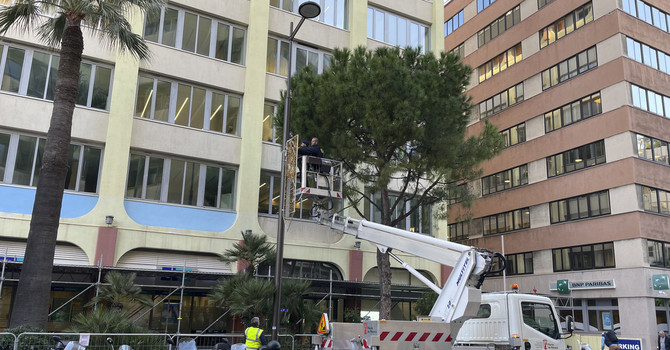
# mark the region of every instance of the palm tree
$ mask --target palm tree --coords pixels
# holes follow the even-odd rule
[[[151,299],[145,295],[141,295],[142,289],[134,283],[136,275],[135,273],[124,274],[117,271],[112,271],[105,276],[106,285],[102,285],[99,289],[98,295],[93,298],[87,305],[88,306],[103,303],[108,305],[110,309],[124,310],[129,316],[145,307],[152,307],[153,303]]]
[[[25,257],[10,320],[10,328],[25,324],[46,330],[54,255],[65,181],[67,172],[67,160],[71,137],[72,118],[78,91],[79,71],[84,45],[82,31],[82,22],[93,25],[85,27],[111,46],[128,52],[138,59],[148,58],[150,50],[140,35],[133,33],[130,23],[125,17],[136,5],[142,11],[157,11],[166,1],[164,0],[17,0],[14,4],[0,10],[0,34],[5,34],[12,26],[24,31],[36,29],[41,40],[54,48],[60,47],[60,60],[57,79],[54,90],[53,107],[32,214]],[[42,13],[56,13],[54,17],[41,16]]]
[[[233,263],[242,260],[248,264],[246,271],[247,276],[254,276],[255,272],[259,265],[265,262],[271,262],[275,260],[276,252],[272,244],[267,242],[267,236],[263,235],[257,235],[249,230],[242,233],[243,241],[234,244],[232,249],[227,249],[219,259],[224,262]]]

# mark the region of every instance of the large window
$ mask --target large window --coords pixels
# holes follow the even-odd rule
[[[153,42],[210,57],[238,64],[244,64],[244,54],[246,30],[237,26],[185,10],[165,7],[159,13],[147,14],[144,30],[144,39]]]
[[[489,235],[508,232],[517,230],[530,228],[530,214],[529,207],[484,217],[482,219],[484,235]]]
[[[646,136],[638,134],[637,133],[636,138],[637,152],[639,157],[661,163],[665,164],[669,164],[669,160],[668,155],[669,152],[668,147],[668,142]]]
[[[461,10],[449,19],[444,23],[444,33],[445,37],[449,35],[455,31],[457,29],[464,24],[464,10]]]
[[[470,235],[472,222],[457,222],[459,223],[449,224],[448,227],[448,237],[450,241],[454,242],[464,240],[470,238]]]
[[[432,232],[432,205],[419,205],[417,209],[404,219],[399,222],[396,226],[397,228],[413,232],[416,232],[430,235]],[[379,209],[381,206],[381,197],[373,193],[369,199],[365,214],[372,222],[381,223],[381,212]],[[416,199],[402,201],[393,211],[391,215],[391,220],[396,219],[418,205]],[[393,195],[389,195],[389,201],[391,205],[399,198]]]
[[[670,15],[654,6],[652,6],[640,0],[622,0],[623,10],[627,13],[644,21],[651,25],[655,26],[660,29],[668,32],[670,28]]]
[[[670,55],[667,54],[659,50],[653,48],[643,43],[637,41],[629,37],[626,37],[626,50],[628,57],[636,61],[668,74],[670,74]]]
[[[596,47],[594,46],[561,62],[558,64],[547,69],[542,72],[542,82],[543,90],[547,89],[572,78],[598,66],[597,60]]]
[[[651,266],[658,267],[670,268],[670,243],[652,240],[647,240],[649,262]]]
[[[521,19],[520,12],[520,6],[516,6],[516,7],[506,13],[491,23],[483,29],[479,31],[477,35],[478,39],[478,46],[480,47],[484,45],[498,36],[516,24],[520,23]]]
[[[348,29],[348,24],[349,0],[315,0],[321,7],[322,11],[318,17],[314,18],[314,20],[333,26],[344,29]],[[307,1],[308,0],[270,0],[270,6],[278,8],[298,14],[299,5]]]
[[[281,184],[280,183],[281,180],[279,174],[261,173],[259,188],[258,209],[258,214],[264,214],[277,215],[279,208],[279,201]],[[304,199],[298,198],[292,211],[292,217],[299,219],[304,219],[308,220],[313,219],[312,214],[313,214],[314,202],[310,199]],[[342,206],[342,201],[333,199],[328,205],[332,205],[331,211],[336,212],[340,210]]]
[[[0,44],[0,72],[2,72],[2,80],[0,84],[0,90],[53,101],[53,91],[58,73],[59,55],[28,49]],[[75,102],[77,105],[99,109],[108,110],[113,72],[112,68],[84,61],[80,65],[79,91]]]
[[[367,12],[367,37],[373,39],[395,46],[403,48],[408,47],[421,48],[421,52],[424,53],[431,50],[430,45],[430,30],[427,26],[403,17],[376,8],[368,7]]]
[[[600,114],[602,111],[601,97],[600,92],[598,92],[560,107],[544,114],[545,130],[547,133],[594,116]]]
[[[641,186],[642,192],[643,207],[645,211],[647,211],[670,215],[670,192],[663,190],[649,187],[645,186]]]
[[[551,177],[579,170],[606,162],[605,153],[604,141],[602,140],[579,147],[548,157],[547,158],[547,176]]]
[[[538,0],[538,8],[541,8],[551,3],[552,2],[554,1],[552,0]]]
[[[478,68],[479,72],[479,81],[480,83],[503,71],[517,63],[523,59],[521,44],[520,43],[505,52],[495,57]]]
[[[465,43],[461,43],[461,44],[457,46],[448,52],[452,53],[462,59],[463,58],[465,57]]]
[[[329,69],[333,58],[331,54],[301,45],[293,44],[294,50],[293,74],[298,71],[308,66],[315,72],[320,74]],[[280,75],[287,76],[288,72],[288,53],[289,47],[288,42],[269,37],[268,40],[268,47],[266,61],[266,72]]]
[[[615,259],[613,243],[603,243],[554,249],[552,250],[553,260],[553,268],[554,272],[607,268],[611,268],[615,267]]]
[[[29,186],[36,186],[39,178],[42,158],[46,141],[45,139],[32,136],[0,132],[0,182],[10,184]],[[71,144],[67,160],[68,169],[64,189],[77,192],[97,193],[102,156],[102,148],[79,144]]]
[[[670,118],[670,97],[662,95],[647,89],[631,84],[631,92],[634,106],[655,114],[668,118]]]
[[[540,39],[540,48],[543,48],[552,43],[560,39],[585,25],[586,24],[592,22],[594,18],[593,11],[593,7],[591,1],[539,31]]]
[[[241,97],[218,91],[208,89],[181,82],[141,75],[138,79],[138,87],[135,113],[136,117],[151,119],[194,128],[230,134],[238,135],[241,113]]]
[[[527,253],[510,254],[505,256],[507,264],[506,269],[506,275],[516,275],[533,274],[533,252],[525,252]]]
[[[162,158],[143,154],[132,153],[130,157],[126,193],[126,198],[132,198],[193,206],[226,209],[233,209],[236,174],[235,170],[218,166],[177,159]]]
[[[551,202],[549,203],[550,211],[550,221],[552,224],[607,215],[611,213],[609,197],[609,192],[606,190],[598,192],[583,195]]]
[[[481,179],[482,183],[482,195],[486,195],[502,191],[508,189],[528,184],[528,166],[525,164],[520,166],[487,176],[486,176]]]
[[[519,124],[508,129],[506,129],[500,132],[503,137],[504,141],[504,147],[506,148],[526,141],[525,121],[524,123]]]
[[[524,100],[524,86],[522,82],[505,90],[479,103],[479,108],[480,120],[502,111]]]

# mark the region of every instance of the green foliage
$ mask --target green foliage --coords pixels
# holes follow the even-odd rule
[[[153,306],[152,300],[147,296],[141,294],[141,288],[133,283],[136,277],[136,273],[123,273],[116,271],[112,271],[105,276],[106,285],[100,286],[98,295],[93,298],[86,306],[89,306],[101,303],[107,304],[110,308],[122,309],[134,306],[140,306],[149,307]]]
[[[98,295],[86,306],[97,305],[95,309],[75,316],[68,331],[75,332],[100,333],[148,333],[148,330],[134,323],[132,316],[140,310],[154,305],[148,297],[141,295],[141,288],[134,283],[135,273],[128,273],[124,274],[117,271],[112,271],[105,276],[106,285],[100,286]]]
[[[291,86],[292,98],[291,131],[306,137],[318,136],[328,158],[344,160],[350,175],[356,180],[345,192],[351,201],[358,202],[370,193],[379,193],[384,199],[379,203],[373,203],[382,213],[382,224],[395,226],[422,205],[444,203],[459,182],[479,177],[478,164],[500,152],[504,141],[492,124],[485,122],[478,135],[464,137],[471,107],[470,99],[464,92],[472,70],[460,62],[457,56],[443,52],[438,58],[431,54],[423,55],[417,50],[382,47],[371,52],[360,46],[352,51],[347,49],[336,49],[331,67],[320,76],[308,68],[299,72],[293,77]],[[406,214],[392,218],[390,213],[407,200],[412,200],[412,204]],[[392,181],[398,185],[397,202],[388,201],[388,188]],[[280,127],[284,108],[280,105],[275,124]]]
[[[360,310],[353,308],[346,308],[344,311],[344,321],[347,322],[359,323],[363,320],[362,319],[360,315]]]
[[[20,340],[18,350],[47,350],[55,344],[50,336],[34,335],[25,335],[18,339]],[[29,332],[35,333],[36,332],[45,332],[42,329],[24,325],[19,327],[5,329],[4,332],[13,334],[18,337],[19,334]],[[9,335],[0,335],[0,345],[5,347],[14,343],[15,338]]]
[[[246,232],[241,232],[243,240],[233,244],[233,248],[225,251],[223,255],[221,255],[220,260],[224,262],[233,263],[242,260],[248,263],[248,266],[246,272],[249,277],[253,276],[259,265],[265,263],[270,263],[274,262],[276,255],[276,251],[273,244],[267,242],[267,236],[264,235],[254,234],[250,231]]]
[[[433,291],[429,291],[431,292],[424,293],[422,297],[416,301],[415,307],[415,311],[418,315],[422,315],[424,316],[429,314],[433,306],[437,300],[438,294]]]

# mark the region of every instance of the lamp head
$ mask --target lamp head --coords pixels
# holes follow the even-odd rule
[[[298,11],[301,16],[305,18],[310,19],[317,17],[321,12],[321,10],[320,5],[313,1],[308,1],[303,3],[302,3],[299,7]]]

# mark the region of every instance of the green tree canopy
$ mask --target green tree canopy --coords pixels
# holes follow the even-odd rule
[[[326,157],[343,161],[350,179],[345,194],[351,203],[371,203],[380,214],[382,224],[396,226],[422,206],[435,205],[435,214],[446,215],[446,201],[460,183],[477,178],[480,173],[478,165],[502,150],[503,141],[496,128],[487,122],[480,133],[466,138],[466,127],[469,121],[471,102],[465,92],[472,70],[461,62],[457,56],[447,53],[422,55],[419,50],[382,47],[372,51],[359,47],[354,49],[335,49],[330,68],[320,75],[307,67],[292,78],[291,130],[305,138],[318,136]],[[387,254],[378,252],[381,292],[380,317],[390,319],[390,267]],[[362,204],[354,207],[362,217],[366,217]],[[275,123],[283,119],[283,105]],[[369,202],[370,194],[374,194],[377,200]]]

